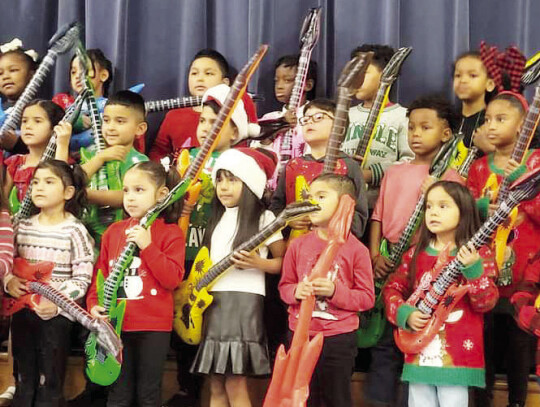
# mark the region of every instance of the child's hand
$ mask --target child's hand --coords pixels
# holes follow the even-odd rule
[[[260,263],[261,258],[256,251],[250,254],[248,251],[243,250],[239,251],[233,253],[232,259],[236,267],[241,268],[239,269],[260,268]]]
[[[352,155],[352,158],[356,161],[361,165],[362,165],[364,157],[360,155]]]
[[[27,289],[25,284],[27,280],[13,275],[6,285],[6,287],[8,294],[15,298],[18,298],[23,295],[27,293]]]
[[[422,193],[426,193],[426,192],[432,184],[434,184],[437,180],[436,178],[430,175],[428,175],[424,181],[421,188]]]
[[[431,316],[427,314],[425,314],[419,311],[413,311],[409,316],[407,320],[407,324],[412,330],[417,331],[418,331],[424,328],[427,324]]]
[[[313,290],[315,295],[327,297],[333,297],[335,290],[335,284],[330,280],[326,278],[318,278],[312,281]]]
[[[17,134],[12,130],[8,130],[4,132],[4,133],[1,140],[1,144],[0,146],[1,148],[9,151],[10,150],[14,147],[18,139]]]
[[[456,257],[464,266],[470,266],[481,258],[477,251],[474,247],[472,243],[467,244],[469,245],[464,245],[460,248]]]
[[[311,223],[308,216],[306,216],[299,219],[291,221],[288,226],[292,228],[290,229],[301,230],[309,230]]]
[[[129,150],[129,146],[115,145],[116,146],[109,147],[103,150],[96,155],[98,157],[104,162],[115,161],[123,161],[125,158]]]
[[[139,248],[143,250],[150,245],[151,241],[151,234],[150,230],[146,229],[139,225],[136,225],[126,231],[127,238],[126,239],[127,242],[132,242],[136,243]]]
[[[495,151],[495,147],[489,142],[487,135],[487,127],[485,123],[475,131],[473,135],[473,144],[482,151],[486,154],[490,153]]]
[[[69,122],[62,121],[54,127],[53,130],[56,135],[56,140],[58,145],[67,145],[69,144],[72,133],[72,126]]]
[[[513,159],[509,159],[509,160],[504,170],[505,177],[509,176],[509,175],[517,169],[520,165],[517,161]]]
[[[499,206],[498,204],[494,203],[490,203],[488,207],[488,215],[490,216],[494,215],[493,214]]]
[[[106,309],[104,307],[97,305],[96,305],[90,310],[90,314],[95,318],[103,320],[106,320],[108,317],[106,313]]]
[[[82,124],[84,129],[88,129],[90,128],[92,124],[92,120],[91,119],[88,115],[84,114],[82,116]]]
[[[372,171],[368,169],[364,169],[362,170],[364,181],[369,184],[372,182]]]
[[[375,258],[373,261],[373,269],[374,275],[376,279],[384,279],[392,270],[392,264],[389,259],[379,254]]]
[[[284,117],[285,121],[291,125],[291,127],[295,127],[297,124],[297,119],[296,112],[293,110],[290,109],[286,111],[283,117]]]
[[[49,300],[41,296],[39,303],[34,305],[34,310],[39,317],[43,320],[48,320],[54,317],[58,314],[59,310],[56,304],[53,303]]]
[[[296,299],[300,301],[303,300],[307,299],[309,296],[314,295],[314,291],[312,283],[306,280],[305,278],[302,282],[299,282],[297,286],[294,294]]]

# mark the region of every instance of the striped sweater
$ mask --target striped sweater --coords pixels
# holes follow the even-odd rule
[[[5,276],[11,273],[13,265],[13,254],[14,250],[13,239],[13,231],[11,223],[10,216],[7,210],[0,210],[0,279],[4,279]]]
[[[32,263],[44,261],[51,261],[55,263],[50,282],[51,286],[55,287],[74,300],[78,300],[84,296],[91,282],[93,271],[94,249],[94,241],[82,223],[71,214],[66,213],[66,220],[58,224],[52,225],[41,225],[37,215],[21,221],[15,228],[16,255],[21,257]],[[73,319],[61,310],[60,313],[70,319]]]

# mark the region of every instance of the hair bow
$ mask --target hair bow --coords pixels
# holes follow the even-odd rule
[[[168,173],[170,168],[171,162],[171,160],[169,156],[165,156],[167,157],[163,157],[160,161],[161,164],[167,173]]]
[[[504,52],[500,52],[496,46],[488,46],[486,42],[482,41],[480,45],[480,53],[482,61],[486,67],[489,75],[494,81],[499,92],[506,90],[516,92],[520,92],[521,83],[521,79],[526,63],[526,59],[516,46],[509,46]],[[510,89],[504,89],[503,78],[504,73],[507,75],[510,81]]]
[[[14,38],[13,40],[7,43],[0,45],[0,53],[5,53],[20,50],[18,49],[23,50],[23,52],[27,55],[35,62],[37,62],[39,57],[36,51],[32,49],[24,51],[23,49],[23,45],[21,40],[17,38]]]

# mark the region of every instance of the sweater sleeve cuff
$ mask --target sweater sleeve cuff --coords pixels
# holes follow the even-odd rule
[[[478,260],[472,264],[463,268],[462,273],[468,281],[469,280],[474,280],[482,276],[483,272],[483,265],[481,260],[480,259]]]
[[[407,321],[412,312],[417,311],[417,308],[414,307],[408,304],[403,304],[398,307],[396,321],[398,326],[402,328],[407,329]]]
[[[489,205],[490,202],[488,197],[479,198],[476,202],[477,207],[480,213],[481,218],[484,219],[488,217],[488,213]]]
[[[380,186],[380,184],[384,174],[384,171],[381,164],[379,163],[374,163],[369,166],[369,168],[372,172],[372,176],[371,185],[374,186]]]

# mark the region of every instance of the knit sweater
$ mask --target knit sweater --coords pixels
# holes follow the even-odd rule
[[[463,269],[460,283],[470,284],[469,292],[457,303],[440,330],[432,341],[418,354],[405,354],[405,362],[402,379],[406,381],[436,385],[470,386],[485,387],[483,328],[483,313],[493,309],[498,299],[497,288],[493,281],[498,272],[490,250],[485,246],[478,251],[482,259]],[[405,302],[413,292],[410,288],[412,259],[415,248],[413,247],[405,255],[401,264],[395,273],[391,274],[383,290],[386,315],[391,323],[405,329],[408,329],[407,321],[412,312],[418,310]],[[429,247],[418,255],[415,265],[416,273],[414,277],[413,290],[420,285],[428,285],[432,278],[437,278],[431,274],[440,253]],[[449,260],[453,259],[455,250]]]
[[[4,283],[7,283],[6,276],[11,274],[13,266],[14,238],[13,229],[11,223],[10,216],[7,210],[1,210],[0,213],[0,279],[4,279]]]
[[[162,218],[157,218],[150,228],[151,236],[151,243],[135,257],[125,275],[118,292],[118,301],[126,300],[127,302],[122,330],[127,332],[134,331],[163,331],[167,332],[172,330],[173,308],[173,293],[184,276],[184,237],[176,224],[166,224]],[[126,244],[126,231],[139,223],[137,219],[130,218],[111,225],[103,235],[100,254],[95,269],[102,271],[104,278],[108,276],[121,252]],[[87,306],[90,311],[98,302],[96,282],[94,277],[87,299]]]

